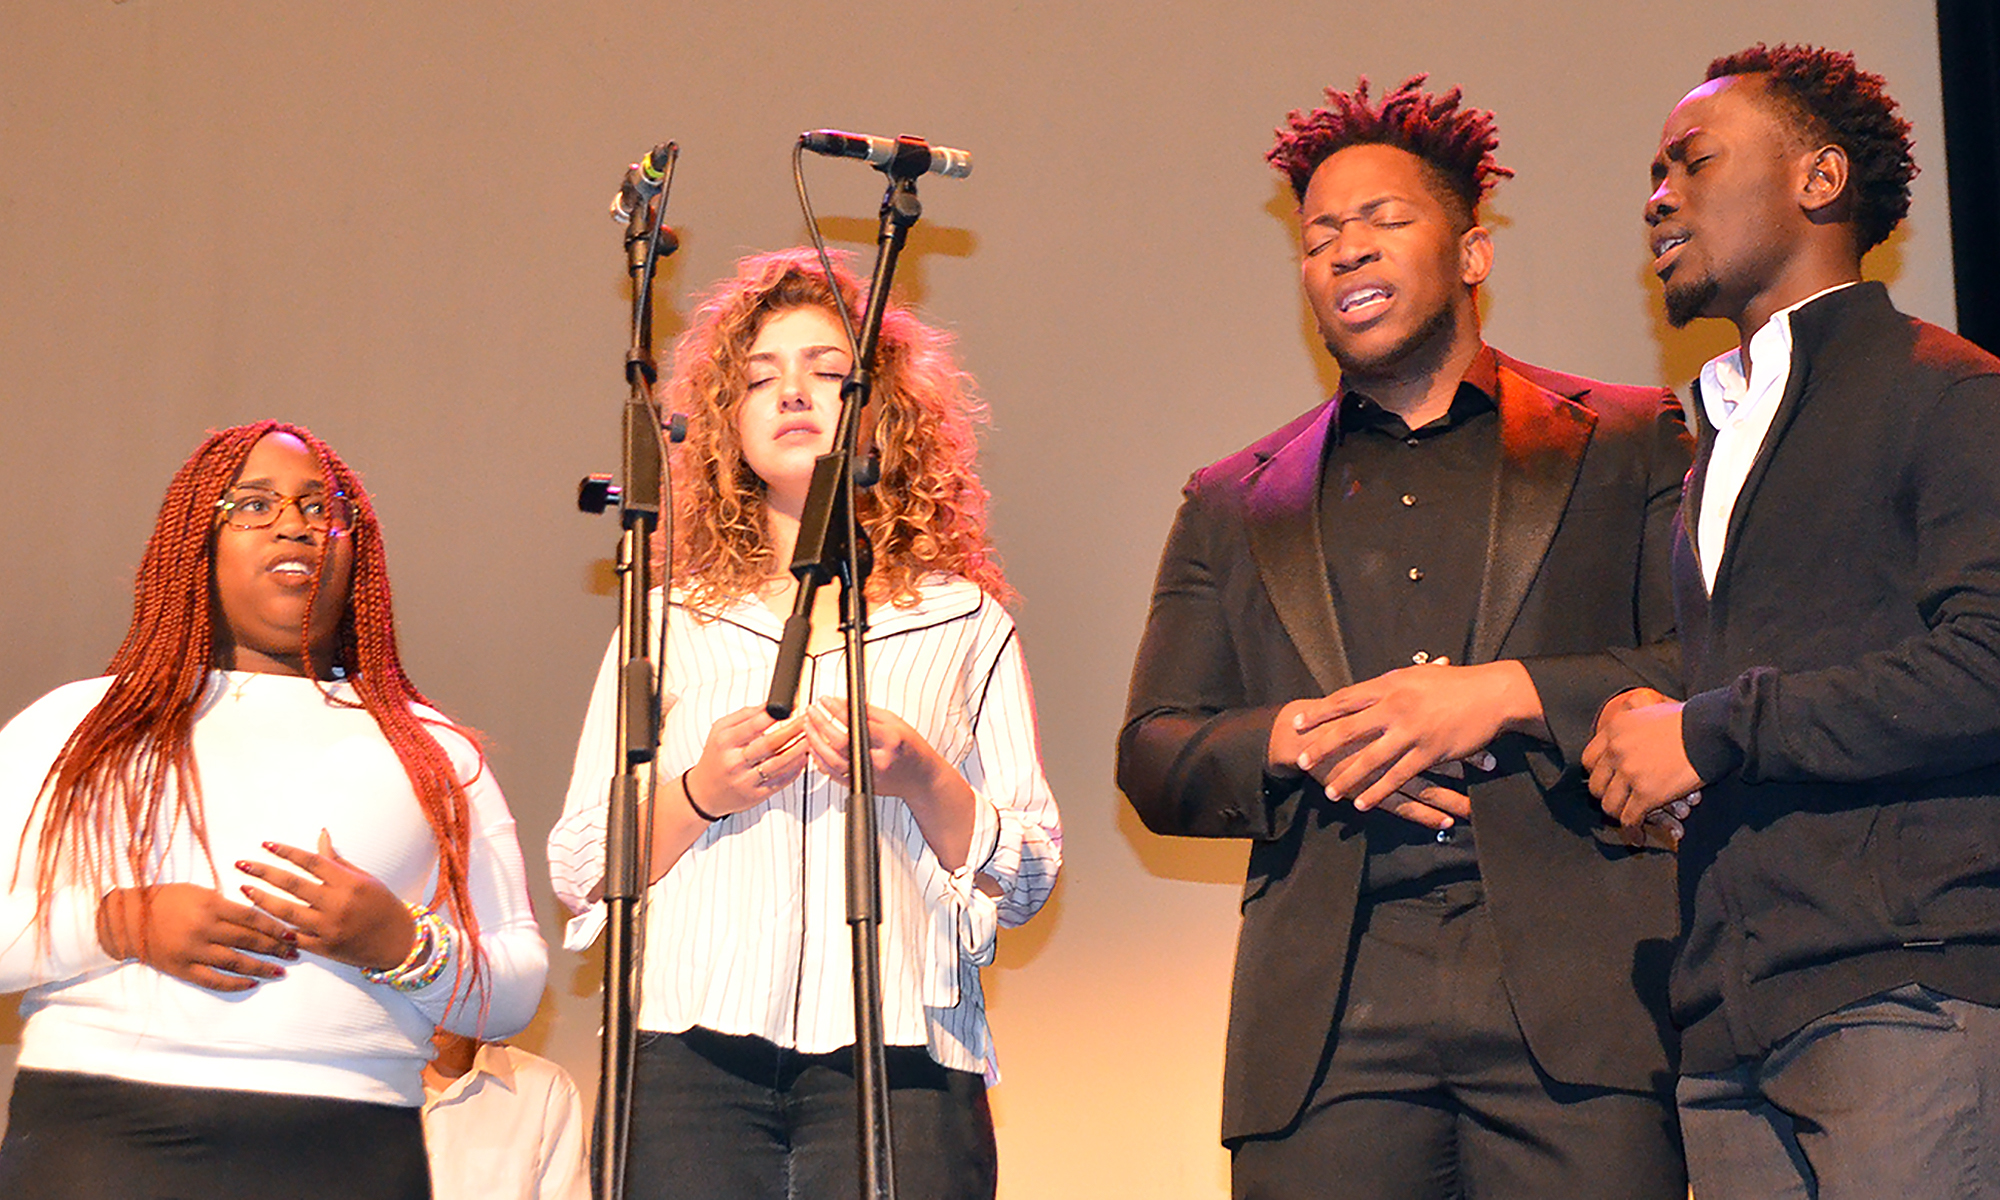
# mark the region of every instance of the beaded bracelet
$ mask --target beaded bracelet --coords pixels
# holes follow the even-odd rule
[[[406,908],[416,925],[416,937],[411,950],[402,962],[389,969],[363,969],[363,976],[371,982],[386,984],[400,992],[409,993],[416,992],[436,981],[442,973],[449,955],[450,930],[441,916],[428,907],[406,902]]]

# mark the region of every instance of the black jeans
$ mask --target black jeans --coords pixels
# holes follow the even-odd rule
[[[431,1192],[419,1109],[297,1095],[159,1085],[86,1074],[23,1069],[16,1076],[4,1143],[0,1143],[0,1196],[12,1200],[389,1200],[430,1200]]]
[[[631,1200],[842,1200],[859,1194],[854,1085],[850,1049],[821,1055],[800,1054],[756,1037],[723,1035],[697,1027],[683,1034],[641,1033],[637,1057],[626,1195]],[[888,1050],[893,1158],[898,1196],[905,1200],[991,1200],[997,1187],[996,1151],[990,1109],[980,1076],[938,1066],[921,1047],[890,1046]]]

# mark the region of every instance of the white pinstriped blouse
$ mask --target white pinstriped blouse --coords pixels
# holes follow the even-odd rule
[[[1057,809],[1041,769],[1031,693],[1015,627],[1003,608],[968,581],[937,575],[923,585],[914,606],[875,608],[867,636],[868,700],[907,721],[965,776],[978,798],[968,864],[955,872],[942,868],[902,800],[878,796],[884,906],[881,945],[886,1042],[925,1047],[937,1063],[997,1079],[978,969],[993,959],[998,925],[1020,925],[1046,902],[1060,867],[1061,833]],[[854,1036],[843,875],[846,791],[809,764],[803,775],[767,801],[714,823],[649,891],[639,1022],[641,1029],[678,1033],[696,1025],[728,1034],[753,1035],[812,1054],[850,1046]],[[677,598],[670,607],[659,775],[663,785],[697,760],[714,721],[765,699],[782,632],[781,620],[755,598],[743,599],[703,622]],[[556,895],[574,911],[566,944],[578,950],[597,938],[604,908],[585,899],[602,879],[606,796],[614,758],[616,646],[614,637],[592,693],[562,817],[549,836],[549,858]],[[844,649],[807,658],[800,702],[846,694]],[[990,898],[973,886],[976,873],[997,881],[1003,895]]]

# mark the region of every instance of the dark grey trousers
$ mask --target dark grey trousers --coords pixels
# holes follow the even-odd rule
[[[1722,1072],[1682,1077],[1678,1098],[1696,1195],[1702,1200],[1961,1200],[2000,1197],[2000,1009],[1961,1001],[1911,983],[1845,1007],[1807,1025],[1762,1059]]]

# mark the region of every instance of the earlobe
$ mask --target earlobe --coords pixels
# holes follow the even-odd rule
[[[1467,286],[1477,286],[1483,283],[1490,273],[1493,257],[1490,233],[1482,226],[1475,225],[1461,236],[1461,279]]]

